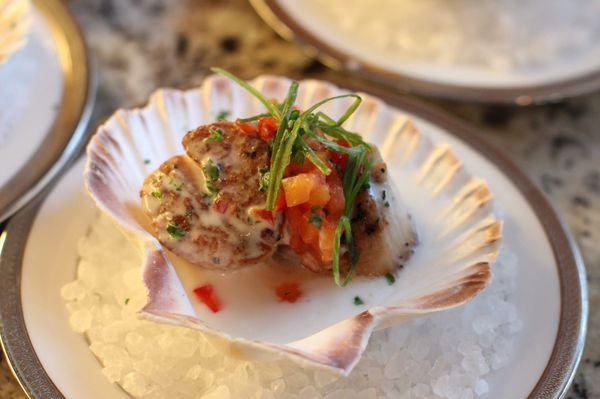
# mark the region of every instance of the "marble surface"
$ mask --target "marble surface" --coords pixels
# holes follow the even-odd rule
[[[99,92],[93,120],[97,123],[116,108],[140,105],[156,87],[188,88],[199,84],[211,66],[218,65],[247,78],[263,73],[285,74],[296,77],[311,76],[326,78],[333,74],[307,55],[295,44],[282,41],[260,20],[245,0],[70,0],[69,4],[83,28],[98,66]],[[580,246],[587,266],[589,286],[590,312],[587,342],[583,360],[568,396],[573,399],[600,398],[600,244],[600,100],[600,92],[557,104],[524,108],[485,106],[437,101],[431,102],[481,127],[481,133],[506,150],[544,190],[570,227]],[[4,361],[0,373],[0,398],[26,398],[11,378]]]

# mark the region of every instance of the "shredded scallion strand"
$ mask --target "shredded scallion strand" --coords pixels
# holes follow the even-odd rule
[[[273,140],[267,192],[266,208],[273,211],[280,188],[284,173],[292,158],[292,150],[295,146],[325,175],[331,174],[331,170],[317,155],[301,136],[305,135],[316,140],[332,150],[348,155],[346,170],[343,179],[343,187],[345,202],[344,212],[335,229],[332,268],[334,280],[338,286],[343,287],[347,285],[356,267],[359,255],[354,244],[350,219],[356,197],[368,180],[373,160],[371,148],[362,139],[360,135],[346,130],[341,125],[349,119],[363,101],[358,94],[344,94],[321,100],[300,114],[293,109],[298,91],[298,83],[293,81],[282,104],[275,104],[266,98],[254,87],[221,68],[210,68],[213,72],[218,73],[232,80],[249,92],[265,105],[268,112],[240,120],[240,122],[251,122],[267,116],[273,116],[278,121],[278,129]],[[355,99],[337,121],[320,111],[314,112],[326,103],[343,98],[353,98]],[[340,272],[340,251],[343,236],[350,260],[350,267],[346,275],[342,280]],[[351,147],[346,147],[324,137],[347,141]]]

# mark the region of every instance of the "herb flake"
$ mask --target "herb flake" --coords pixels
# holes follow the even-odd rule
[[[389,273],[386,273],[385,277],[387,281],[388,285],[392,285],[394,284],[396,280],[395,276],[391,273],[387,272]]]
[[[159,200],[162,199],[162,191],[158,190],[154,190],[156,191],[152,191],[151,194],[154,198],[159,199]]]
[[[364,303],[364,302],[360,296],[355,296],[353,301],[355,305],[360,306],[358,305],[363,305]]]
[[[176,224],[170,223],[169,223],[167,227],[167,232],[172,238],[179,239],[184,237],[184,236],[188,233]]]
[[[127,306],[130,301],[130,298],[126,298],[124,302],[125,306],[126,304]]]
[[[209,129],[209,136],[202,141],[207,142],[222,142],[223,138],[223,133],[222,129],[213,127],[212,125]]]
[[[311,223],[317,227],[317,229],[321,229],[322,221],[323,221],[323,217],[318,213],[316,212],[321,208],[318,206],[313,206],[311,209],[311,213],[308,222]]]
[[[219,120],[226,120],[230,114],[231,113],[227,110],[221,110],[217,115],[216,119]]]

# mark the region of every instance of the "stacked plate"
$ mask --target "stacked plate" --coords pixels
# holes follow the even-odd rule
[[[0,0],[0,171],[0,222],[15,212],[45,186],[77,153],[84,141],[85,129],[89,118],[93,96],[93,83],[84,42],[79,30],[64,4],[58,1]],[[41,65],[45,69],[40,73]]]

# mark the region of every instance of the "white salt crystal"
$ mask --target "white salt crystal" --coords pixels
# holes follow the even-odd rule
[[[314,386],[310,385],[306,386],[300,390],[298,395],[299,399],[321,399],[321,395]]]
[[[445,374],[440,377],[433,382],[432,387],[434,394],[439,395],[437,396],[445,397],[448,390],[449,389],[450,381],[449,375]]]
[[[461,364],[467,373],[476,375],[478,376],[486,374],[489,372],[489,367],[485,359],[481,353],[476,352],[472,352],[467,355],[463,360]]]
[[[270,387],[271,391],[276,395],[280,395],[284,392],[286,388],[286,384],[284,380],[282,379],[278,379],[271,382]]]
[[[323,398],[325,399],[350,399],[354,397],[354,391],[347,389],[340,389],[332,392],[328,394]]]
[[[197,341],[186,337],[178,337],[173,339],[169,347],[168,352],[171,356],[179,358],[188,358],[192,356],[198,347]]]
[[[122,368],[117,366],[110,366],[108,367],[104,367],[102,370],[103,373],[111,383],[113,383],[118,382],[121,378]]]
[[[398,353],[393,356],[386,365],[384,369],[384,374],[387,379],[395,379],[401,376],[405,370],[406,360],[402,355]]]
[[[337,375],[332,372],[331,372],[324,370],[315,370],[314,374],[314,378],[316,386],[320,388],[322,388],[329,385],[340,378]]]
[[[373,387],[369,388],[368,388],[361,391],[356,394],[356,399],[377,399],[377,390]]]
[[[70,324],[72,328],[75,332],[84,332],[90,328],[92,321],[92,316],[90,312],[86,310],[77,310],[70,315],[69,320]]]
[[[133,366],[134,370],[146,375],[150,375],[156,368],[155,364],[150,360],[148,359],[144,359],[142,360],[133,362]]]
[[[85,271],[80,276],[93,275],[95,281],[93,289],[82,280],[79,285],[65,287],[67,306],[78,329],[85,329],[91,351],[103,362],[103,372],[109,381],[117,382],[133,395],[133,391],[148,399],[156,399],[165,397],[196,398],[202,393],[216,397],[254,399],[302,399],[311,397],[333,399],[370,399],[381,398],[410,399],[425,398],[466,399],[483,394],[490,389],[483,377],[488,378],[491,369],[498,369],[508,364],[521,323],[509,298],[514,289],[515,267],[500,255],[502,266],[490,287],[464,307],[426,317],[374,333],[363,358],[348,378],[341,378],[327,371],[302,369],[290,361],[253,362],[249,363],[227,356],[199,332],[184,328],[160,324],[138,318],[136,306],[142,306],[147,293],[140,281],[135,288],[131,269],[136,269],[139,277],[140,264],[137,253],[104,217],[93,226],[89,241],[81,240],[86,247],[80,263]],[[100,241],[105,243],[102,249],[97,248]],[[127,306],[124,298],[131,298]]]
[[[223,385],[221,385],[205,395],[202,396],[202,399],[229,399],[230,397],[230,391],[228,387]]]
[[[413,397],[418,398],[423,398],[427,397],[430,393],[430,387],[427,385],[422,383],[418,383],[411,389],[411,393]]]
[[[187,371],[186,376],[185,378],[195,380],[199,377],[202,372],[202,367],[199,365],[194,365]]]
[[[146,380],[143,375],[135,372],[131,372],[126,375],[123,379],[123,383],[122,385],[124,389],[134,397],[140,397],[144,395],[147,391],[147,386]]]
[[[78,301],[82,300],[85,296],[86,292],[84,288],[79,281],[76,280],[72,282],[65,285],[61,288],[61,296],[65,299],[69,301]]]
[[[290,389],[294,391],[297,391],[310,383],[309,378],[304,374],[300,372],[298,372],[286,377],[285,376],[286,386]]]
[[[487,394],[489,391],[489,386],[486,380],[484,379],[480,379],[476,384],[474,390],[474,391],[477,396],[481,396]]]
[[[430,343],[423,339],[417,339],[409,348],[409,352],[412,358],[416,360],[422,360],[428,355],[430,348]]]
[[[283,375],[281,368],[277,364],[273,362],[257,362],[250,366],[266,381],[271,381],[275,379],[281,378]]]

